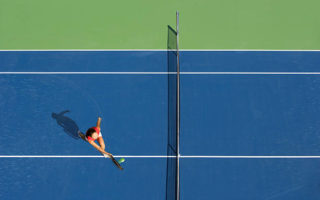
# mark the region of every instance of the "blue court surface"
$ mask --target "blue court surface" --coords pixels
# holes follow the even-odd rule
[[[0,200],[29,199],[37,200],[44,199],[51,200],[62,199],[71,200],[106,199],[173,200],[174,196],[168,196],[168,185],[175,186],[168,182],[168,163],[172,158],[168,154],[168,132],[170,124],[170,77],[177,75],[168,72],[168,51],[0,51]],[[231,200],[284,199],[297,200],[306,199],[311,200],[320,198],[320,72],[320,52],[316,51],[180,51],[181,83],[180,183],[180,200],[203,200],[210,199]],[[79,129],[83,132],[95,125],[98,116],[102,117],[101,127],[107,150],[117,158],[124,157],[123,172],[116,168],[110,159],[105,158],[75,134]]]

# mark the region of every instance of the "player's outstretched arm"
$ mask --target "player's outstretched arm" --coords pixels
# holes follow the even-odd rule
[[[98,117],[98,121],[97,122],[96,127],[100,129],[100,126],[102,118],[100,117]]]
[[[68,110],[66,110],[61,112],[57,115],[63,115],[68,112],[71,112]]]
[[[98,145],[93,141],[89,141],[90,144],[100,152],[103,154],[106,154],[110,156],[111,155],[113,154],[107,152],[104,150]]]

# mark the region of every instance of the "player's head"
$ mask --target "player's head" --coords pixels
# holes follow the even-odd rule
[[[95,141],[97,139],[99,135],[98,134],[95,130],[96,129],[90,128],[89,128],[86,133],[86,137],[90,137],[94,139]]]

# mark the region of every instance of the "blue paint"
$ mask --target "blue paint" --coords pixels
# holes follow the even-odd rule
[[[199,71],[210,72],[250,72],[283,72],[281,71],[290,72],[319,72],[320,60],[319,61],[320,52],[310,51],[240,51],[188,51],[184,52],[181,52],[181,70],[187,72]]]
[[[116,155],[166,155],[168,138],[168,75],[5,75],[1,74],[0,79],[0,155],[100,155],[97,151],[83,141],[73,137],[75,130],[79,129],[83,132],[95,124],[98,116],[102,117],[102,133],[106,142],[106,149]],[[320,155],[319,149],[320,127],[318,117],[320,113],[320,79],[318,75],[181,75],[181,155]],[[167,158],[127,158],[122,171],[118,170],[109,159],[99,158],[0,158],[0,199],[49,199],[157,199],[162,200],[166,198],[166,180]],[[200,159],[182,158],[181,163],[181,199],[223,199],[227,200],[238,199],[254,200],[259,199],[319,199],[319,159]],[[164,72],[168,71],[166,51],[119,52],[63,51],[35,52],[0,52],[0,71],[5,72],[33,71],[54,72],[62,71],[97,72]],[[181,52],[181,70],[187,72],[197,71],[280,72],[319,72],[319,52]],[[53,113],[59,113],[65,110],[71,111],[64,114],[64,125],[59,125]]]

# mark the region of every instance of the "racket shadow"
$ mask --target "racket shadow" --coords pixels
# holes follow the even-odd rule
[[[53,112],[51,116],[52,116],[52,118],[56,120],[58,125],[62,127],[65,133],[74,139],[78,139],[80,138],[78,133],[79,129],[79,128],[75,121],[68,117],[64,115],[66,113],[71,111],[68,110],[66,110],[59,113],[58,114]]]

